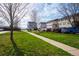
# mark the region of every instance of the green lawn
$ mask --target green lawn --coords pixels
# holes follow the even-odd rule
[[[14,32],[14,37],[15,43],[12,44],[9,38],[9,33],[4,34],[0,34],[0,54],[1,56],[6,55],[4,56],[11,55],[23,55],[36,56],[37,55],[38,56],[43,55],[41,56],[52,55],[58,56],[58,55],[62,56],[65,55],[63,56],[69,55],[70,55],[70,54],[56,47],[51,45],[46,42],[42,41],[42,40],[35,37],[31,35],[24,32]],[[14,44],[14,48],[13,46]]]
[[[67,34],[61,33],[49,32],[33,32],[35,33],[43,36],[49,38],[63,43],[76,48],[79,48],[79,35],[77,34]]]

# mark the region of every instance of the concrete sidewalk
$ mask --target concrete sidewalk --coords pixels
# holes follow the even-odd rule
[[[8,32],[10,31],[1,31],[0,34],[3,34]]]
[[[23,31],[26,32],[32,35],[45,41],[52,45],[53,45],[69,53],[72,55],[77,56],[79,56],[79,49],[72,47],[67,45],[54,40],[50,39],[47,38],[33,33],[27,31]]]

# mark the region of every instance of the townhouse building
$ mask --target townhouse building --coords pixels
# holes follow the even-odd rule
[[[27,28],[30,30],[34,30],[37,29],[37,23],[35,22],[28,22]]]
[[[72,17],[73,16],[70,16],[70,20],[69,21],[68,17],[64,17],[59,19],[55,19],[47,22],[40,22],[39,24],[39,28],[38,29],[41,31],[51,31],[64,32],[77,33],[79,33],[79,25],[78,25],[75,27],[74,21]],[[38,27],[36,22],[28,22],[28,29],[35,29]],[[78,22],[79,22],[79,14],[77,15],[73,15],[77,18],[76,22]],[[72,26],[73,23],[74,26]],[[72,23],[72,24],[71,25],[71,23]],[[78,24],[79,23],[77,23],[77,24]]]
[[[47,23],[47,30],[50,31],[54,31],[59,29],[58,19],[53,20],[49,21]]]
[[[39,28],[37,28],[41,31],[46,31],[47,29],[46,25],[47,27],[46,22],[40,22],[39,24]]]
[[[72,17],[70,19],[71,23],[68,21],[70,20],[66,17],[62,17],[64,18],[52,20],[47,22],[47,29],[52,30],[50,31],[55,31],[56,30],[62,32],[70,32],[74,33],[79,32],[79,28],[78,27],[74,27],[70,24],[72,23],[73,24],[74,24],[73,21],[74,21]],[[77,20],[79,21],[79,17]]]

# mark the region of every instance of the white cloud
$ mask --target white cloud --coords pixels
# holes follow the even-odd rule
[[[46,20],[47,21],[51,19],[55,19],[56,18],[59,16],[58,13],[57,9],[55,8],[59,5],[55,4],[50,4],[52,5],[45,4],[44,8],[39,14],[39,16],[41,19],[42,22],[45,18]],[[56,17],[56,16],[57,16],[57,17]],[[47,20],[47,19],[48,19],[48,20]]]

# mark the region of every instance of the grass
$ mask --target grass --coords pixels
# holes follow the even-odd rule
[[[51,55],[56,56],[64,56],[62,55],[67,56],[71,55],[70,54],[56,47],[51,45],[46,42],[42,41],[42,40],[35,37],[31,35],[24,32],[14,32],[14,41],[16,41],[12,44],[9,38],[10,36],[9,35],[11,34],[8,33],[4,34],[0,34],[0,55],[3,56],[7,56],[11,55],[9,56],[13,55],[11,56],[18,55],[22,55],[25,56],[23,55],[27,56],[25,55],[30,56],[46,56],[50,55],[51,57]]]
[[[77,34],[69,34],[61,33],[49,32],[33,32],[35,33],[43,36],[49,38],[53,40],[55,40],[63,43],[76,48],[79,48],[79,35]]]

